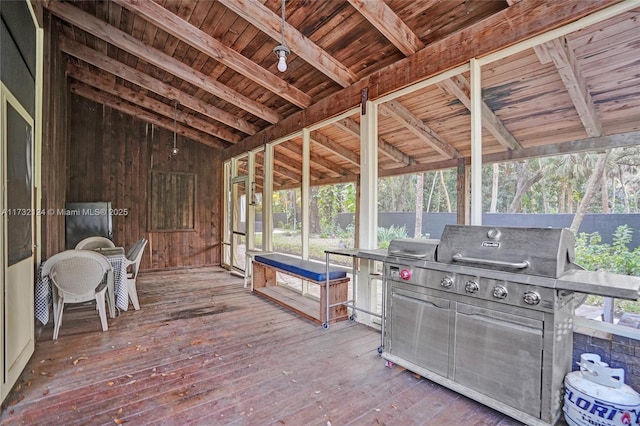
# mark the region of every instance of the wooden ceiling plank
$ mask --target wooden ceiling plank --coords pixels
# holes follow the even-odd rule
[[[67,74],[74,79],[89,86],[114,96],[117,96],[133,104],[138,105],[162,115],[168,118],[173,119],[175,113],[174,107],[161,102],[147,96],[143,93],[115,83],[115,78],[110,78],[96,74],[88,69],[71,64],[67,64]],[[236,143],[241,140],[240,136],[224,129],[221,129],[204,120],[198,118],[183,111],[177,110],[177,121],[183,124],[206,133],[217,137],[230,143]]]
[[[172,132],[175,130],[174,120],[157,115],[135,105],[130,104],[115,96],[110,95],[87,86],[78,82],[74,82],[69,85],[69,90],[73,93],[95,102],[109,107],[150,123],[169,130]],[[181,125],[177,125],[177,133],[203,144],[217,149],[224,148],[223,144],[192,128]]]
[[[569,94],[588,135],[594,137],[603,135],[602,125],[600,121],[587,85],[572,49],[568,46],[566,38],[551,40],[545,44],[546,49],[554,64]]]
[[[425,45],[405,23],[383,1],[349,0],[349,3],[361,14],[397,48],[405,55],[408,56],[425,47]]]
[[[440,154],[447,158],[457,158],[461,155],[454,147],[443,140],[437,133],[405,107],[398,100],[393,100],[380,105],[379,109],[384,110],[405,126],[408,130],[421,140],[429,145]]]
[[[482,124],[496,139],[501,145],[510,150],[521,149],[522,147],[516,139],[484,101],[482,101],[481,106]],[[461,74],[454,78],[445,80],[436,84],[442,89],[455,97],[470,111],[471,107],[470,92],[470,84]]]
[[[369,88],[369,98],[375,100],[465,63],[471,58],[489,55],[503,48],[531,38],[595,12],[617,4],[616,0],[604,0],[597,2],[571,1],[567,0],[550,2],[542,0],[527,0],[514,5],[426,46],[415,54],[376,71],[363,79],[344,89],[318,101],[305,110],[288,116],[275,126],[271,126],[233,146],[225,150],[223,158],[230,158],[260,146],[264,140],[276,140],[310,126],[355,107],[361,103],[361,91],[365,88]]]
[[[313,131],[315,132],[311,132],[311,139],[320,144],[337,155],[354,165],[360,168],[360,155],[342,146],[338,143],[325,135],[317,131]]]
[[[322,49],[285,21],[285,44],[293,52],[325,75],[344,87],[348,87],[358,80],[357,75]],[[281,43],[281,33],[282,21],[280,16],[274,13],[257,0],[218,0],[225,6],[244,19],[248,21],[277,42]]]
[[[167,98],[178,101],[181,105],[186,106],[211,118],[245,133],[252,134],[256,131],[256,127],[241,119],[199,99],[189,95],[167,84],[153,78],[140,71],[127,66],[81,44],[62,38],[60,42],[60,49],[68,54],[128,81]]]
[[[309,106],[312,102],[311,97],[295,87],[264,69],[234,50],[228,47],[213,37],[187,22],[156,3],[149,1],[114,0],[114,2],[143,17],[148,21],[217,61],[248,78],[286,100],[301,108]]]
[[[279,114],[260,103],[244,96],[174,58],[152,47],[146,45],[133,37],[69,4],[58,2],[52,2],[49,6],[49,10],[57,16],[75,26],[126,51],[143,59],[147,62],[179,78],[205,90],[213,95],[271,123],[276,123],[282,118]]]

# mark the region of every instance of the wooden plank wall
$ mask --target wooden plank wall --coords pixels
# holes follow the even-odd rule
[[[110,201],[114,210],[127,211],[127,215],[113,216],[113,238],[115,243],[128,249],[137,239],[145,237],[149,240],[141,265],[142,269],[178,268],[220,264],[220,224],[222,185],[221,157],[219,151],[179,136],[177,142],[179,152],[177,156],[171,156],[170,152],[173,141],[173,133],[76,95],[70,94],[69,111],[69,164],[66,190],[68,202]],[[195,230],[171,232],[149,232],[147,226],[151,170],[191,173],[196,174],[196,221]]]
[[[58,48],[61,22],[44,11],[44,56],[43,109],[43,125],[41,186],[38,190],[41,196],[41,206],[44,211],[51,211],[56,213],[43,215],[41,219],[42,234],[41,247],[41,259],[45,259],[65,249],[64,234],[64,216],[56,214],[58,210],[64,208],[66,196],[67,146],[67,113],[68,91],[65,72],[66,60]]]

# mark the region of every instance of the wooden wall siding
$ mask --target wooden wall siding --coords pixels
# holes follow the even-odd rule
[[[68,93],[65,72],[66,60],[58,48],[60,28],[60,21],[52,17],[49,13],[44,12],[44,44],[43,127],[41,186],[38,190],[41,196],[41,206],[43,210],[56,212],[65,207],[66,193],[67,167],[67,111]],[[42,236],[41,259],[46,259],[54,254],[64,250],[65,245],[64,216],[55,214],[48,214],[41,217]]]
[[[113,237],[116,244],[128,248],[137,240],[144,237],[149,240],[141,265],[141,269],[178,268],[220,264],[220,212],[222,188],[221,158],[219,151],[179,136],[177,142],[179,153],[173,158],[170,153],[173,139],[173,133],[76,95],[71,95],[70,106],[69,170],[67,184],[67,202],[111,201],[113,210],[125,211],[129,214],[113,216]],[[170,232],[150,232],[148,223],[150,179],[152,170],[181,173],[192,173],[197,183],[196,190],[195,226],[193,230]]]

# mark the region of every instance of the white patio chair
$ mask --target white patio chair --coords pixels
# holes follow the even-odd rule
[[[137,292],[136,281],[139,270],[139,267],[144,250],[149,240],[142,238],[133,245],[127,254],[125,262],[127,266],[127,277],[128,293],[135,310],[139,310],[140,308]]]
[[[105,237],[97,236],[87,237],[76,244],[75,249],[80,250],[91,250],[99,248],[114,248],[115,244],[109,239]]]
[[[100,318],[103,331],[108,329],[105,305],[108,284],[105,278],[112,268],[108,260],[99,253],[83,250],[67,250],[53,256],[46,261],[42,270],[42,276],[48,276],[52,286],[54,317],[54,330],[53,339],[56,340],[62,323],[64,304],[86,302],[95,299]]]

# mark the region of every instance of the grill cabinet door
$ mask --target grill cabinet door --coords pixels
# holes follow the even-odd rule
[[[457,304],[455,334],[454,381],[536,417],[540,416],[543,334],[543,322],[502,312],[486,309],[464,304]]]
[[[392,307],[390,311],[391,319],[390,324],[389,349],[390,353],[410,362],[446,377],[448,369],[449,349],[449,321],[450,301],[436,297],[408,292],[401,289],[394,289],[391,301]]]

